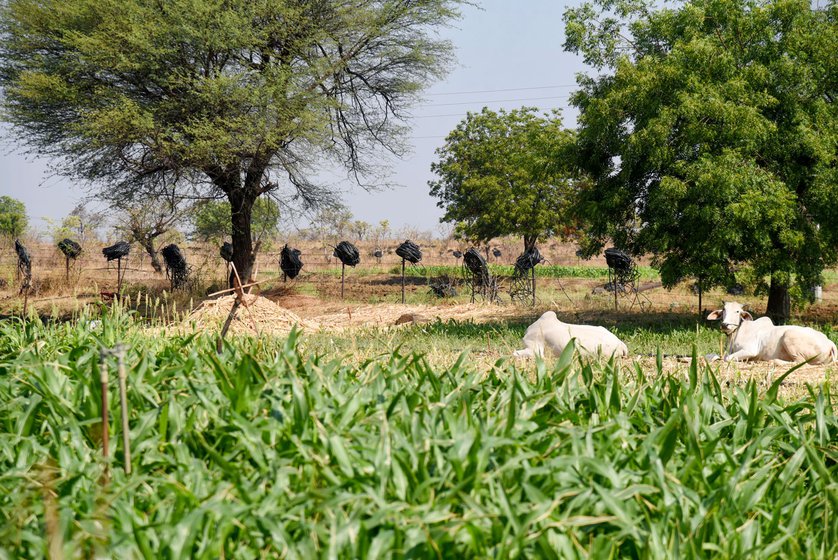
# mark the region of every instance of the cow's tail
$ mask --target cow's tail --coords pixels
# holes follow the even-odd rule
[[[838,361],[838,348],[834,342],[833,342],[830,350],[829,357],[831,362],[835,362]]]

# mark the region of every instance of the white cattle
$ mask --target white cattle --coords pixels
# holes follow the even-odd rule
[[[775,360],[790,362],[799,362],[811,359],[810,363],[821,364],[835,361],[838,351],[835,344],[822,333],[808,327],[796,326],[775,326],[769,317],[765,317],[755,320],[738,302],[724,303],[724,308],[711,312],[706,319],[711,320],[721,319],[721,330],[727,334],[729,342],[724,361]]]
[[[569,324],[561,322],[553,311],[547,311],[528,328],[523,339],[525,349],[514,352],[514,357],[523,357],[544,356],[545,350],[549,348],[556,356],[562,352],[571,339],[575,339],[576,348],[580,355],[592,357],[600,354],[607,357],[616,356],[620,357],[628,355],[628,350],[625,344],[604,327],[598,326]]]

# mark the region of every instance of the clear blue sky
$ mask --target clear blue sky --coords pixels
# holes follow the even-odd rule
[[[356,218],[375,223],[387,218],[395,229],[408,225],[423,230],[436,231],[441,211],[428,193],[427,183],[432,177],[430,170],[436,148],[442,145],[445,136],[468,111],[478,111],[484,106],[509,109],[527,105],[545,109],[562,108],[566,126],[575,126],[576,111],[567,106],[568,93],[573,92],[576,73],[585,70],[580,58],[561,50],[564,39],[562,14],[569,3],[555,0],[483,0],[478,7],[467,7],[456,27],[444,31],[444,36],[452,40],[456,48],[457,64],[447,78],[430,88],[422,105],[415,107],[410,143],[413,147],[412,153],[400,160],[393,160],[391,182],[401,185],[389,191],[366,193],[350,182],[331,175],[324,176],[343,192],[344,199]],[[0,195],[10,195],[25,202],[33,226],[42,227],[44,217],[59,219],[67,214],[86,193],[85,186],[50,174],[47,161],[26,155],[17,150],[14,131],[3,125],[0,129]]]

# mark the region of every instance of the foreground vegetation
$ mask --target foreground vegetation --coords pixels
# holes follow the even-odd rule
[[[205,336],[149,337],[126,314],[111,312],[96,323],[83,316],[77,323],[49,324],[3,321],[0,331],[0,558],[35,558],[62,549],[65,557],[100,555],[128,558],[407,557],[666,557],[712,555],[724,557],[832,557],[838,553],[838,452],[833,395],[829,386],[811,387],[805,398],[785,403],[776,395],[780,379],[762,394],[754,383],[724,387],[711,368],[688,367],[678,377],[604,362],[588,364],[574,361],[569,353],[526,372],[500,360],[485,372],[472,367],[466,354],[445,367],[431,367],[422,355],[398,349],[358,365],[301,351],[309,343],[293,334],[286,339],[232,340],[219,357]],[[123,474],[116,381],[111,384],[111,463],[108,477],[101,456],[99,351],[118,342],[126,343],[133,474]]]

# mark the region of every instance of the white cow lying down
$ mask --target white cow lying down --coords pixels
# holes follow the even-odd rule
[[[821,364],[835,361],[838,351],[835,344],[822,333],[808,327],[796,326],[774,326],[770,318],[765,317],[755,320],[738,302],[724,303],[724,308],[710,313],[706,319],[710,320],[721,319],[721,329],[728,335],[729,343],[725,361],[772,360],[791,362],[800,362],[812,358],[811,364]]]
[[[551,350],[554,354],[559,355],[571,339],[575,339],[576,348],[580,355],[591,357],[599,353],[606,357],[616,356],[620,357],[628,355],[628,350],[625,344],[604,327],[598,326],[569,324],[561,322],[553,311],[547,311],[527,329],[523,341],[526,348],[514,352],[514,357],[523,357],[544,356],[545,349]]]

